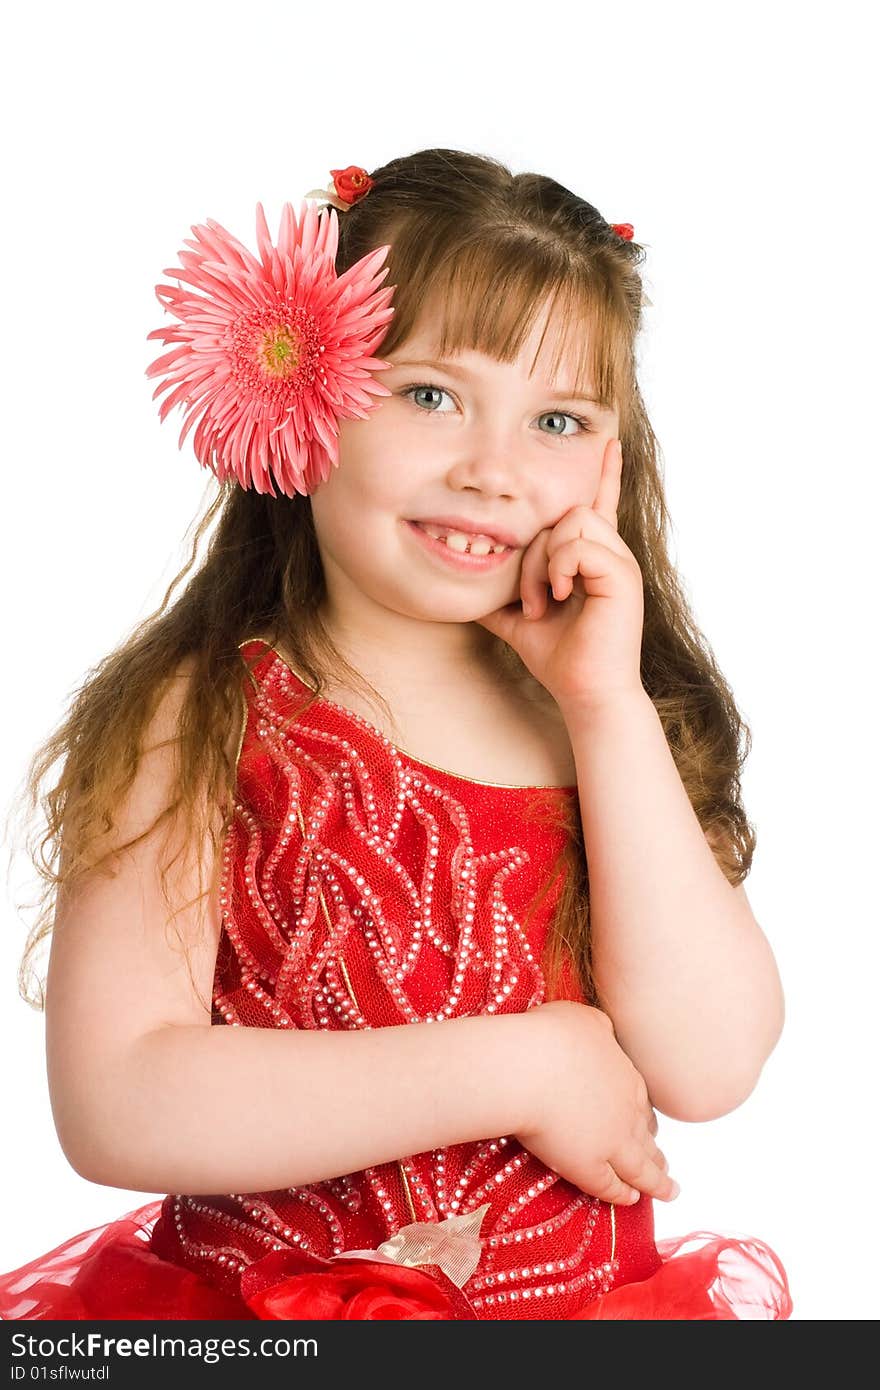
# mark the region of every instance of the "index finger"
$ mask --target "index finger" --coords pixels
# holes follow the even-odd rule
[[[620,495],[620,483],[622,471],[622,447],[619,439],[608,440],[603,458],[603,465],[598,490],[591,508],[605,518],[616,529],[617,527],[617,507]]]

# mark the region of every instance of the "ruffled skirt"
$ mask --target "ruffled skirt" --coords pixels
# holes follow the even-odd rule
[[[164,1260],[150,1249],[150,1237],[163,1205],[158,1199],[123,1216],[78,1235],[18,1269],[0,1275],[0,1315],[5,1320],[232,1320],[454,1319],[486,1317],[472,1308],[465,1294],[436,1266],[412,1267],[369,1252],[347,1253],[324,1260],[292,1248],[270,1252],[242,1272],[240,1298],[226,1294],[193,1271]],[[592,1297],[571,1319],[712,1320],[788,1319],[793,1307],[786,1272],[774,1251],[762,1241],[699,1231],[655,1242],[662,1264],[648,1279],[619,1285]]]

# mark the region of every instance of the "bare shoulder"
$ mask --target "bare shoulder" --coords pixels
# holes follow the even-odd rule
[[[411,755],[464,777],[503,785],[538,786],[570,786],[576,783],[576,768],[567,729],[557,705],[545,690],[530,688],[526,685],[486,685],[477,701],[469,684],[439,692],[419,703],[411,702],[408,709],[405,747]]]

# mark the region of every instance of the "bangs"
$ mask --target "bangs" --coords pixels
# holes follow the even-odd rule
[[[612,304],[607,282],[584,261],[574,262],[557,243],[505,227],[456,246],[444,256],[438,243],[448,231],[435,226],[433,238],[422,225],[407,248],[395,241],[391,280],[399,280],[394,297],[395,313],[380,351],[393,352],[416,332],[425,318],[429,319],[436,338],[431,350],[440,358],[475,350],[502,362],[514,362],[537,322],[544,323],[529,373],[533,375],[541,358],[546,361],[548,378],[554,387],[594,396],[602,408],[614,409],[627,399],[630,382],[630,356],[626,316]],[[558,380],[563,361],[567,363],[565,381]]]

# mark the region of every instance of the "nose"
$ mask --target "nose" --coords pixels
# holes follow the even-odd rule
[[[515,497],[521,489],[521,462],[517,448],[509,432],[500,428],[474,426],[467,435],[456,442],[456,452],[448,471],[448,481],[454,490],[474,489],[496,496]]]

